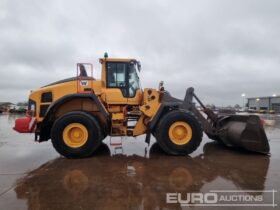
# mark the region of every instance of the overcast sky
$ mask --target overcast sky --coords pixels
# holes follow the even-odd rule
[[[89,0],[42,1],[30,0],[0,0],[0,101],[10,101],[14,102],[26,100],[30,90],[61,79],[76,75],[75,66],[77,62],[92,62],[94,66],[94,76],[100,79],[100,67],[98,60],[106,50],[110,57],[131,57],[139,59],[142,64],[141,78],[143,87],[158,87],[159,81],[164,80],[166,88],[176,97],[183,98],[187,87],[193,86],[198,94],[205,103],[213,103],[217,105],[242,104],[241,94],[245,92],[247,97],[280,94],[280,0],[258,0],[206,1],[151,0],[103,1]]]

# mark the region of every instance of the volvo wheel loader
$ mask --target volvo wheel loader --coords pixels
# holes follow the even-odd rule
[[[167,154],[176,155],[186,155],[196,150],[202,140],[203,132],[210,138],[230,147],[236,147],[265,154],[269,153],[269,144],[263,126],[259,117],[254,115],[218,115],[206,108],[196,95],[193,88],[188,88],[183,100],[172,97],[170,93],[164,89],[162,81],[158,89],[150,88],[141,88],[138,74],[141,67],[140,62],[134,59],[121,59],[111,58],[105,53],[104,58],[99,59],[101,66],[101,79],[92,78],[92,63],[77,63],[77,76],[53,83],[32,91],[29,97],[27,116],[16,120],[14,130],[23,133],[35,133],[35,141],[42,142],[51,139],[53,145],[57,152],[66,157],[73,158],[87,157],[93,154],[107,136],[138,136],[146,133],[146,142],[149,143],[152,134],[160,146]],[[202,109],[198,110],[195,100]],[[90,76],[86,70],[90,70]]]

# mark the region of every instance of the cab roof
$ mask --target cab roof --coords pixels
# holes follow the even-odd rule
[[[130,58],[100,58],[99,61],[101,64],[105,61],[108,62],[108,61],[111,62],[125,62],[136,61],[136,59]]]

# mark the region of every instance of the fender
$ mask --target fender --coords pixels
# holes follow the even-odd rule
[[[161,104],[157,112],[154,117],[153,117],[149,123],[149,130],[153,132],[156,128],[156,126],[162,117],[164,115],[168,112],[175,109],[179,109],[179,104],[176,102],[165,102]]]
[[[76,98],[90,99],[91,100],[95,103],[107,122],[109,122],[110,119],[109,114],[106,110],[102,103],[95,94],[88,94],[79,93],[75,94],[70,94],[62,97],[51,104],[47,110],[43,120],[40,124],[39,122],[40,131],[36,134],[41,138],[39,138],[39,142],[48,140],[50,137],[50,132],[52,124],[51,119],[53,113],[55,113],[58,108],[63,104]]]

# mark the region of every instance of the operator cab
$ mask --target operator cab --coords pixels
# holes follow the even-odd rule
[[[111,61],[106,62],[107,82],[107,88],[119,88],[121,91],[124,97],[128,98],[132,98],[135,96],[137,89],[141,89],[140,84],[138,73],[139,71],[137,61],[133,60],[129,61],[131,62],[109,62]]]
[[[137,104],[141,101],[142,95],[142,91],[139,78],[139,74],[141,67],[140,62],[134,59],[121,59],[109,58],[105,56],[105,57],[99,60],[102,65],[102,86],[105,88],[104,91],[106,98],[104,98],[108,104]]]

